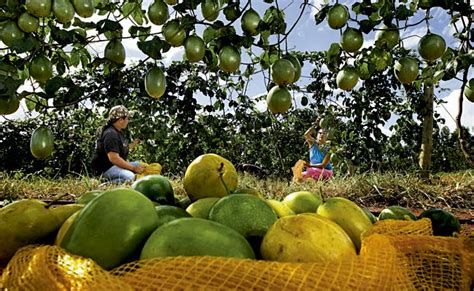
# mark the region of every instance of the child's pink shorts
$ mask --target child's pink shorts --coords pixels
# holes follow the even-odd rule
[[[310,167],[306,168],[306,171],[302,172],[303,179],[304,178],[312,178],[316,180],[327,180],[333,176],[333,172],[332,170],[316,168],[314,167]]]

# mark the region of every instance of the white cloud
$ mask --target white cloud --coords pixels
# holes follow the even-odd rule
[[[401,33],[401,38],[403,41],[403,45],[405,49],[410,49],[417,50],[417,47],[420,40],[422,36],[424,36],[427,32],[427,30],[425,26],[421,26],[413,29],[402,30]]]
[[[446,125],[453,132],[456,128],[455,119],[459,113],[458,104],[458,100],[461,89],[454,90],[447,96],[442,99],[443,101],[448,102],[438,106],[437,105],[435,109],[446,121],[445,127]],[[468,127],[471,133],[474,133],[474,104],[468,100],[463,95],[463,109],[461,122],[463,126]]]
[[[318,13],[321,8],[321,7],[327,3],[327,0],[312,0],[311,2],[310,0],[311,13],[311,17],[315,17],[313,16]]]

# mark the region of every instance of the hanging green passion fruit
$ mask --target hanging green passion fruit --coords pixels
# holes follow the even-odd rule
[[[24,32],[18,27],[17,23],[12,21],[8,21],[7,23],[3,25],[2,31],[0,31],[0,37],[4,44],[10,47],[16,42],[17,42],[21,41],[24,37]]]
[[[244,12],[241,19],[241,26],[244,33],[251,36],[254,36],[258,34],[258,28],[260,21],[260,17],[258,13],[254,10],[250,8],[250,9]]]
[[[404,84],[408,84],[414,81],[417,77],[419,72],[418,63],[416,59],[412,57],[403,57],[396,61],[394,67],[394,72],[396,77],[400,82]]]
[[[149,96],[158,99],[165,93],[166,89],[166,79],[164,74],[162,70],[158,67],[152,67],[147,73],[145,79],[145,89]]]
[[[241,57],[239,52],[235,47],[228,45],[226,45],[220,50],[219,55],[219,68],[225,72],[231,73],[237,71],[240,65],[241,61]]]
[[[294,83],[299,80],[301,76],[301,72],[302,68],[301,63],[298,59],[298,58],[290,54],[288,54],[282,58],[289,60],[292,64],[295,70],[294,78],[292,82],[293,83]]]
[[[186,57],[190,62],[196,62],[200,61],[204,58],[205,52],[205,44],[203,40],[198,36],[194,35],[190,35],[192,36],[187,37],[184,44]]]
[[[46,17],[50,15],[52,7],[52,0],[26,0],[25,4],[27,12],[32,15],[38,17]]]
[[[53,74],[53,70],[51,61],[44,55],[39,55],[33,59],[30,65],[29,70],[30,76],[34,78],[36,80],[41,83],[45,83],[47,81],[51,78]]]
[[[444,53],[446,49],[446,43],[443,37],[436,34],[429,33],[422,37],[418,44],[418,49],[420,56],[424,59],[428,61],[432,61],[436,60],[441,57]]]
[[[186,32],[184,29],[180,27],[180,24],[178,20],[174,19],[165,23],[162,29],[164,38],[166,42],[175,47],[177,47],[181,46],[186,38]]]
[[[168,20],[169,16],[169,12],[167,4],[165,3],[161,0],[156,0],[149,6],[148,11],[148,16],[151,22],[156,25],[163,25]]]
[[[34,131],[31,137],[30,142],[30,150],[33,156],[37,159],[41,160],[45,159],[51,155],[53,151],[54,147],[54,137],[52,132],[48,127],[41,126]]]
[[[0,96],[0,115],[7,115],[15,113],[18,109],[20,104],[18,99],[14,96]]]
[[[347,22],[349,18],[349,13],[347,9],[344,5],[340,4],[334,4],[329,10],[327,16],[328,25],[333,29],[339,29],[346,25]]]
[[[362,47],[363,43],[363,37],[362,33],[358,30],[353,28],[348,28],[342,33],[340,44],[341,42],[341,47],[347,52],[355,52],[359,50]]]
[[[110,41],[109,41],[105,48],[104,55],[105,58],[113,62],[118,64],[122,64],[124,63],[126,58],[126,54],[125,49],[121,41],[115,39]]]
[[[17,23],[19,28],[23,31],[27,33],[29,33],[33,32],[37,30],[39,26],[39,19],[31,15],[27,12],[23,12],[18,19]]]
[[[204,19],[208,20],[209,21],[213,21],[217,19],[219,14],[220,5],[219,4],[219,0],[204,0],[201,4],[201,11],[203,15]]]

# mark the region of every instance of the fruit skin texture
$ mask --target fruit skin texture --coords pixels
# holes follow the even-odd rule
[[[236,189],[238,182],[238,174],[233,164],[228,160],[216,154],[209,153],[198,157],[187,167],[183,181],[184,188],[187,194],[192,201],[207,197],[224,197]]]
[[[133,183],[131,187],[135,190],[141,193],[147,197],[152,201],[159,202],[157,203],[163,204],[174,205],[174,192],[171,184],[167,178],[161,175],[154,174],[145,176],[137,180]]]
[[[40,160],[45,159],[51,155],[53,151],[54,147],[54,139],[53,134],[50,129],[42,126],[36,129],[33,133],[30,140],[30,151],[35,158]]]
[[[219,68],[225,72],[231,73],[237,71],[240,65],[241,61],[241,56],[238,50],[230,45],[226,45],[220,50],[219,55]]]
[[[171,45],[175,47],[177,47],[181,46],[186,38],[186,33],[184,29],[180,28],[180,25],[178,20],[172,20],[170,21],[169,21],[165,24],[164,25],[162,29],[165,40],[167,42]]]
[[[432,223],[433,234],[436,236],[453,236],[454,233],[459,233],[460,229],[460,223],[458,219],[451,213],[442,209],[434,208],[423,211],[419,216],[418,219],[425,218],[429,218]]]
[[[121,41],[115,39],[110,41],[109,41],[105,48],[104,55],[105,58],[109,60],[118,64],[123,64],[125,60],[126,56],[125,48],[121,42]]]
[[[0,210],[0,265],[5,266],[18,249],[29,244],[40,243],[58,230],[61,225],[64,221],[59,221],[57,217],[47,208],[47,204],[39,200],[33,199],[24,199],[9,204]]]
[[[226,226],[216,222],[199,218],[180,218],[163,225],[155,230],[147,240],[141,252],[140,259],[145,259],[157,257],[184,256],[214,256],[244,258],[254,259],[255,255],[250,245],[244,237],[236,231]]]
[[[52,4],[52,0],[26,0],[25,5],[26,5],[26,9],[28,13],[37,17],[48,17],[51,12]]]
[[[359,50],[362,47],[363,43],[363,36],[361,32],[360,31],[353,28],[347,28],[343,33],[341,37],[341,41],[340,42],[343,49],[348,52],[355,52]]]
[[[210,210],[208,219],[225,225],[237,231],[245,237],[256,236],[263,237],[268,230],[268,229],[278,218],[276,214],[270,206],[256,196],[249,194],[234,194],[222,198],[214,204]]]
[[[3,96],[1,97],[0,98],[0,115],[6,115],[11,114],[17,111],[19,107],[20,104],[18,98],[17,98],[14,96]]]
[[[192,217],[199,218],[207,219],[209,215],[209,213],[211,209],[214,205],[220,198],[216,197],[209,197],[205,198],[202,198],[197,200],[189,205],[186,209],[187,212],[190,213]]]
[[[343,5],[339,4],[335,4],[329,9],[328,14],[328,25],[333,29],[337,29],[341,28],[346,25],[349,15],[347,8]]]
[[[338,72],[338,73],[336,77],[336,81],[338,88],[343,89],[341,90],[349,91],[353,89],[356,86],[359,79],[357,70],[353,67],[351,66],[347,66]]]
[[[105,269],[109,270],[122,264],[130,260],[148,237],[157,227],[158,219],[154,205],[149,199],[139,192],[132,189],[119,188],[106,191],[84,207],[73,222],[64,236],[60,246],[71,253],[83,256],[92,259]]]
[[[285,85],[290,84],[294,81],[295,75],[296,70],[291,61],[290,61],[286,59],[278,59],[280,60],[275,61],[273,65],[272,66],[272,79],[276,84],[281,86]]]
[[[69,0],[53,0],[53,7],[52,5],[54,15],[58,21],[59,22],[63,24],[71,22],[74,17],[75,12],[74,8],[72,4]]]
[[[243,13],[241,20],[241,26],[244,33],[250,36],[255,36],[259,33],[258,30],[258,26],[261,20],[259,15],[255,10],[251,9],[249,9]]]
[[[79,213],[79,211],[77,211],[68,217],[60,227],[58,232],[57,233],[55,238],[54,245],[60,246],[61,243],[66,233],[74,220],[75,220]]]
[[[412,82],[417,78],[419,71],[418,67],[418,63],[416,59],[411,57],[403,57],[401,58],[395,62],[394,68],[394,72],[396,77],[400,82],[404,84],[408,84]]]
[[[343,197],[333,197],[326,200],[317,210],[317,214],[327,218],[336,223],[347,233],[356,247],[359,251],[361,247],[361,234],[372,227],[372,223],[368,217],[360,207],[353,202]]]
[[[464,94],[468,100],[474,103],[474,78],[472,79],[470,79],[464,88]]]
[[[429,33],[422,37],[418,44],[418,50],[421,57],[428,61],[433,61],[437,59],[443,55],[446,49],[446,43],[443,37],[436,34]]]
[[[149,70],[145,77],[145,89],[149,96],[158,99],[163,96],[166,90],[166,78],[163,72],[160,68],[156,67],[154,67]]]
[[[275,212],[279,218],[291,215],[295,215],[295,212],[287,205],[280,201],[272,199],[267,199],[269,200],[265,200],[265,201]]]
[[[92,0],[72,0],[74,8],[77,14],[81,17],[86,18],[91,17],[94,13],[94,4]]]
[[[33,32],[37,30],[39,26],[39,20],[35,17],[31,15],[26,12],[23,12],[18,19],[17,23],[19,28],[23,31],[27,33],[29,33]]]
[[[274,114],[287,112],[291,107],[292,105],[292,100],[291,95],[288,90],[287,88],[276,85],[268,92],[266,100],[268,109]]]
[[[297,214],[304,213],[315,213],[318,208],[322,202],[322,198],[320,194],[316,194],[308,191],[299,191],[288,194],[285,198],[281,201],[288,206],[292,210]]]
[[[30,65],[29,70],[31,78],[32,77],[36,80],[42,83],[46,82],[48,80],[52,77],[53,73],[52,72],[52,64],[50,60],[45,56],[44,55],[40,55],[33,59],[33,60]]]
[[[186,217],[191,217],[191,215],[183,209],[175,206],[167,205],[158,205],[160,206],[155,206],[155,208],[158,218],[158,222],[157,227],[159,227],[164,224],[179,218]]]
[[[102,190],[93,190],[86,192],[76,199],[75,203],[80,204],[88,204],[91,200],[100,195],[105,191]]]
[[[339,261],[356,256],[356,251],[354,245],[349,237],[340,226],[328,219],[313,213],[300,214],[282,217],[273,224],[264,236],[261,246],[261,252],[263,259],[267,260],[285,262],[318,262],[322,263]]]
[[[362,209],[371,222],[373,224],[377,222],[377,218],[368,208],[364,207],[360,208]]]
[[[186,57],[190,62],[197,62],[203,59],[205,54],[205,44],[203,40],[199,37],[194,35],[187,37],[184,44]]]
[[[389,49],[391,49],[396,46],[399,42],[400,36],[398,28],[394,25],[390,25],[390,26],[383,25],[382,30],[378,30],[375,37],[375,42],[376,46],[381,47],[385,47]]]
[[[289,60],[292,64],[295,70],[294,78],[292,82],[290,83],[294,83],[300,79],[301,75],[301,69],[302,69],[300,61],[294,56],[288,54],[288,55],[285,56],[284,59]]]
[[[169,16],[169,12],[167,4],[166,4],[161,0],[155,0],[149,7],[148,11],[148,15],[149,19],[153,24],[157,25],[161,25],[165,23],[168,20]]]
[[[217,0],[204,0],[201,4],[201,11],[203,15],[204,19],[209,20],[207,21],[212,21],[216,20],[219,14],[219,1]]]
[[[392,205],[382,210],[379,215],[378,219],[381,220],[387,219],[404,220],[417,220],[416,216],[411,212],[405,208],[397,205]]]
[[[22,30],[18,27],[17,23],[16,23],[12,21],[8,21],[3,27],[1,31],[0,32],[0,37],[4,44],[8,46],[12,46],[14,42],[22,40],[24,38],[24,34]]]

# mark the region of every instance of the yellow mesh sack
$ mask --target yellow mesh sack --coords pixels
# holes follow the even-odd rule
[[[344,261],[324,264],[320,263],[287,263],[216,257],[175,257],[160,259],[152,259],[129,263],[109,272],[103,270],[91,260],[72,255],[57,246],[26,247],[17,253],[4,271],[2,278],[3,288],[15,290],[131,290],[226,290],[230,289],[253,290],[338,289],[371,290],[396,289],[410,289],[412,283],[401,278],[396,256],[392,252],[376,253],[369,257],[359,257]]]
[[[10,261],[7,266],[3,271],[0,283],[0,289],[23,290],[89,290],[93,287],[97,290],[132,290],[132,288],[111,275],[96,264],[93,260],[69,254],[58,246],[28,246],[19,250]]]
[[[403,277],[407,277],[412,284],[415,290],[441,289],[444,290],[469,290],[473,278],[471,276],[471,254],[469,250],[465,248],[463,240],[458,238],[408,235],[386,235],[374,234],[364,239],[361,247],[360,256],[372,257],[374,253],[386,251],[396,255],[399,267],[404,271]]]
[[[0,284],[0,288],[30,290],[166,290],[174,289],[183,290],[226,290],[230,289],[281,290],[311,289],[334,290],[415,290],[432,289],[469,290],[472,282],[472,242],[457,238],[437,237],[411,234],[419,227],[425,231],[431,231],[424,221],[400,222],[382,221],[375,226],[378,232],[385,230],[386,234],[377,233],[364,237],[360,255],[344,261],[329,263],[288,263],[215,257],[176,257],[138,261],[123,265],[109,272],[102,269],[92,260],[72,255],[57,246],[27,247],[18,251],[4,270]],[[400,224],[408,234],[397,234],[396,224]]]
[[[136,179],[138,179],[144,176],[154,174],[161,174],[162,168],[162,166],[158,163],[149,163],[151,164],[144,163],[139,164],[142,165],[144,168],[144,172],[141,173],[136,175]]]
[[[376,234],[393,235],[419,235],[423,236],[426,235],[430,236],[433,235],[431,220],[427,218],[424,218],[416,221],[402,220],[394,220],[390,219],[377,221],[372,228],[362,234],[363,238]]]

